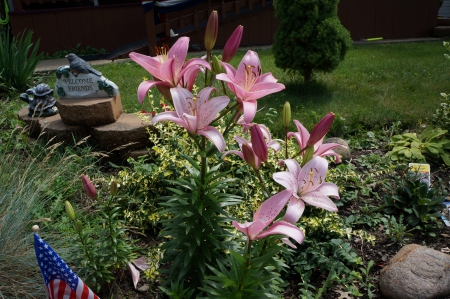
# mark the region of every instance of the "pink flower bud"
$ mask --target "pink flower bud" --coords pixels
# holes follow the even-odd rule
[[[83,173],[81,177],[82,179],[82,181],[83,187],[88,196],[92,198],[93,199],[97,199],[97,192],[95,187],[89,179]]]
[[[260,168],[261,163],[255,154],[252,148],[248,143],[244,143],[242,146],[242,152],[245,160],[249,166],[256,170]]]
[[[209,51],[213,49],[217,38],[218,30],[218,15],[217,11],[214,10],[210,15],[206,28],[204,41],[205,47],[208,51]]]
[[[243,26],[239,25],[232,34],[226,43],[223,50],[222,57],[222,61],[228,63],[235,55],[239,47],[242,38],[243,30]]]
[[[250,128],[251,134],[251,139],[253,150],[257,157],[263,162],[267,160],[268,156],[268,147],[263,134],[259,126],[260,125],[255,124]]]
[[[335,114],[331,112],[330,113],[323,117],[315,126],[312,131],[310,135],[310,137],[307,143],[307,146],[313,146],[323,138],[328,132],[334,120]]]

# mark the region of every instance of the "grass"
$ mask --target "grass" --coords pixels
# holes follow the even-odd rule
[[[359,128],[361,124],[372,126],[398,121],[410,126],[416,125],[418,121],[430,118],[441,102],[440,92],[450,92],[446,73],[449,62],[442,56],[446,51],[441,42],[358,45],[352,46],[345,59],[335,71],[325,74],[316,74],[314,82],[303,84],[301,78],[283,71],[275,66],[271,49],[257,50],[261,61],[263,73],[272,72],[287,88],[283,91],[258,100],[258,109],[264,108],[254,121],[259,122],[267,122],[266,113],[269,107],[275,108],[280,116],[285,100],[291,103],[293,119],[299,119],[309,130],[320,117],[331,111],[335,112],[341,121],[336,123],[346,127]],[[145,101],[143,105],[139,104],[136,98],[136,90],[143,78],[152,78],[143,68],[133,62],[118,63],[95,67],[119,86],[124,109],[128,113],[144,110],[152,111],[149,101]],[[236,66],[246,51],[239,51],[231,63]],[[281,119],[277,117],[273,131],[281,132]],[[161,98],[155,88],[152,92],[155,100]],[[55,78],[48,83],[53,86]]]
[[[44,149],[35,142],[26,139],[20,130],[12,130],[9,138],[4,139],[7,143],[0,143],[1,149],[7,149],[0,160],[0,298],[45,298],[44,287],[41,274],[36,262],[36,258],[33,246],[32,225],[40,224],[42,235],[66,260],[71,260],[70,255],[67,254],[71,247],[61,236],[56,234],[55,224],[61,222],[61,214],[64,208],[64,200],[74,196],[75,192],[79,192],[80,178],[79,173],[93,166],[85,161],[86,157],[81,157],[75,154],[60,144],[49,145]]]

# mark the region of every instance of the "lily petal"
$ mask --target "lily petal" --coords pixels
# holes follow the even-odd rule
[[[202,129],[197,131],[197,133],[206,137],[216,146],[219,151],[219,152],[223,152],[225,150],[226,144],[222,134],[220,132],[217,128],[211,126],[207,126]]]
[[[299,220],[303,213],[305,209],[305,203],[301,200],[294,198],[296,197],[291,197],[289,203],[289,204],[284,217],[283,216],[283,220],[288,222],[294,224]]]
[[[138,101],[142,104],[144,100],[148,93],[148,90],[155,86],[162,85],[167,86],[171,86],[166,83],[167,82],[161,81],[154,81],[148,80],[140,83],[137,94],[138,96]]]
[[[257,104],[255,100],[251,100],[253,101],[245,101],[243,102],[244,116],[244,122],[248,124],[248,123],[252,122],[256,114],[257,108]]]
[[[273,235],[280,234],[290,237],[296,241],[300,244],[302,243],[304,239],[304,235],[303,233],[299,228],[292,224],[284,221],[277,221],[269,228],[258,234],[258,236],[254,239],[260,239],[265,237],[269,235]]]
[[[301,196],[301,199],[305,202],[309,204],[332,212],[336,212],[338,211],[337,207],[332,200],[322,193],[318,192],[311,192]]]

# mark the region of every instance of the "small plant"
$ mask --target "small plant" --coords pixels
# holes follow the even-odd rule
[[[367,289],[367,294],[370,299],[373,298],[372,289],[375,287],[373,283],[372,284],[373,278],[374,277],[370,276],[370,270],[372,267],[374,263],[374,261],[372,260],[370,260],[366,268],[362,267],[360,267],[361,273],[365,274],[364,275],[362,282],[363,286]]]
[[[385,234],[389,236],[389,237],[392,241],[400,244],[404,244],[404,243],[409,240],[405,237],[411,237],[414,235],[410,232],[416,228],[411,229],[407,229],[409,228],[403,223],[404,219],[404,215],[402,213],[399,217],[398,222],[397,219],[393,215],[381,218],[385,230]]]
[[[406,133],[393,136],[388,146],[393,149],[386,154],[394,161],[404,161],[406,162],[411,161],[426,162],[428,161],[436,163],[442,161],[448,166],[450,166],[450,140],[445,137],[447,130],[443,130],[432,126],[427,126],[420,135],[413,133]]]
[[[4,36],[0,34],[0,70],[3,70],[2,75],[4,82],[9,88],[18,89],[24,89],[29,83],[32,77],[36,67],[43,57],[42,53],[38,54],[38,51],[40,40],[33,44],[31,39],[33,33],[30,31],[22,33],[11,39],[9,31]]]
[[[100,196],[91,181],[84,175],[82,175],[82,180],[85,191],[90,198],[97,200],[96,207],[100,214],[98,218],[94,218],[85,228],[80,219],[77,219],[75,212],[71,204],[67,200],[65,203],[66,213],[68,217],[73,223],[79,238],[78,260],[81,267],[79,274],[86,277],[85,282],[98,292],[101,290],[106,291],[106,285],[110,284],[116,278],[123,277],[126,266],[136,257],[134,252],[135,248],[132,244],[131,240],[127,237],[127,231],[121,218],[121,208],[117,205],[115,197],[117,193],[117,183],[112,181],[109,191],[110,195],[105,199]]]
[[[434,125],[446,130],[450,129],[450,94],[442,93],[441,92],[441,96],[445,99],[445,101],[441,103],[439,108],[437,109],[436,110],[432,120]]]
[[[406,180],[403,184],[398,187],[393,195],[384,197],[385,203],[385,212],[388,214],[405,214],[407,223],[412,227],[416,226],[420,223],[427,223],[434,220],[438,217],[443,206],[442,202],[445,201],[445,196],[439,196],[437,189],[431,188],[429,189],[427,184],[418,179],[414,180]]]

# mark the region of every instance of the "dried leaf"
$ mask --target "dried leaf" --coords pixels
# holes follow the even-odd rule
[[[450,238],[450,235],[446,234],[443,233],[443,234],[440,235],[446,238]]]

